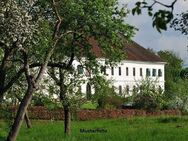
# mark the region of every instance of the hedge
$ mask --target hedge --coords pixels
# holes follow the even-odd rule
[[[81,120],[88,120],[99,119],[118,118],[128,117],[141,116],[159,116],[163,115],[174,116],[181,115],[181,112],[178,110],[166,110],[154,112],[148,112],[143,110],[129,109],[122,109],[110,110],[102,109],[100,110],[80,110],[75,113],[74,116],[76,116],[76,119]],[[30,107],[28,108],[28,112],[30,119],[41,120],[63,120],[64,118],[64,114],[63,109],[59,109],[53,110],[48,109],[45,107],[39,106],[35,107]],[[16,113],[17,109],[17,107],[9,107],[10,112],[12,113],[12,117],[14,117]]]

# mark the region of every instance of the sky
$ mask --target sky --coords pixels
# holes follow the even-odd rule
[[[162,31],[164,32],[160,33],[155,29],[152,26],[152,19],[145,12],[141,15],[137,16],[133,16],[130,14],[126,20],[125,18],[125,22],[135,26],[135,27],[139,29],[139,31],[137,31],[135,37],[132,39],[142,46],[146,48],[151,48],[156,51],[163,50],[168,50],[172,51],[184,61],[184,66],[188,66],[188,36],[182,35],[181,33],[170,28],[169,27],[167,31]],[[178,3],[176,3],[174,11],[175,15],[176,13],[180,13],[183,11],[187,11],[188,9],[188,0],[178,0]],[[128,4],[128,8],[132,9],[136,0],[120,0],[120,4],[124,4],[126,3]],[[168,5],[168,2],[173,1],[171,0],[163,0],[164,3],[165,1]],[[154,7],[157,9],[158,7],[159,6]]]

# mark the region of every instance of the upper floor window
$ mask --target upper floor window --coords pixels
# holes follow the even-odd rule
[[[82,65],[78,65],[77,68],[78,74],[83,74],[83,66]]]
[[[111,75],[114,75],[114,67],[111,67]]]
[[[121,67],[119,67],[119,75],[121,75]]]
[[[156,69],[153,69],[152,72],[152,76],[156,76]]]
[[[150,76],[150,69],[148,67],[146,70],[146,76]]]
[[[158,76],[161,77],[162,75],[162,70],[160,69],[158,69]]]
[[[133,76],[137,75],[136,74],[136,70],[137,69],[133,68]]]
[[[140,76],[143,76],[142,69],[141,67],[140,70]]]
[[[130,75],[129,74],[129,70],[127,66],[126,68],[126,76]]]

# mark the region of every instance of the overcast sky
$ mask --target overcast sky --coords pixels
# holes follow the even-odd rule
[[[132,25],[133,25],[139,29],[139,30],[136,34],[133,40],[140,44],[141,45],[146,48],[151,48],[155,50],[155,51],[164,50],[171,50],[175,52],[178,56],[184,60],[184,66],[188,66],[188,47],[187,49],[188,41],[188,36],[185,36],[178,32],[173,30],[173,29],[168,28],[168,30],[161,33],[157,32],[157,30],[152,27],[152,19],[148,15],[144,13],[144,14],[137,16],[135,16],[129,15],[128,19],[125,21],[127,22]],[[188,10],[188,0],[184,1],[185,0],[179,0],[175,7],[175,13],[180,13],[183,11],[184,11]],[[128,7],[131,8],[133,7],[133,3],[137,0],[120,0],[120,3],[128,3]],[[167,2],[172,0],[163,0],[163,2]]]

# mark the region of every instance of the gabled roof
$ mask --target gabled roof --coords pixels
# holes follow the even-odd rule
[[[125,51],[127,54],[127,60],[138,61],[142,61],[157,62],[164,62],[159,56],[146,49],[140,45],[133,41],[129,42],[126,42],[125,45]]]
[[[124,47],[125,48],[125,52],[127,56],[126,60],[135,61],[139,61],[156,62],[164,62],[159,56],[151,52],[140,45],[133,41],[126,41]],[[91,41],[89,41],[93,47],[92,50],[95,55],[100,58],[104,57],[103,56],[96,40],[92,39],[89,40]]]

